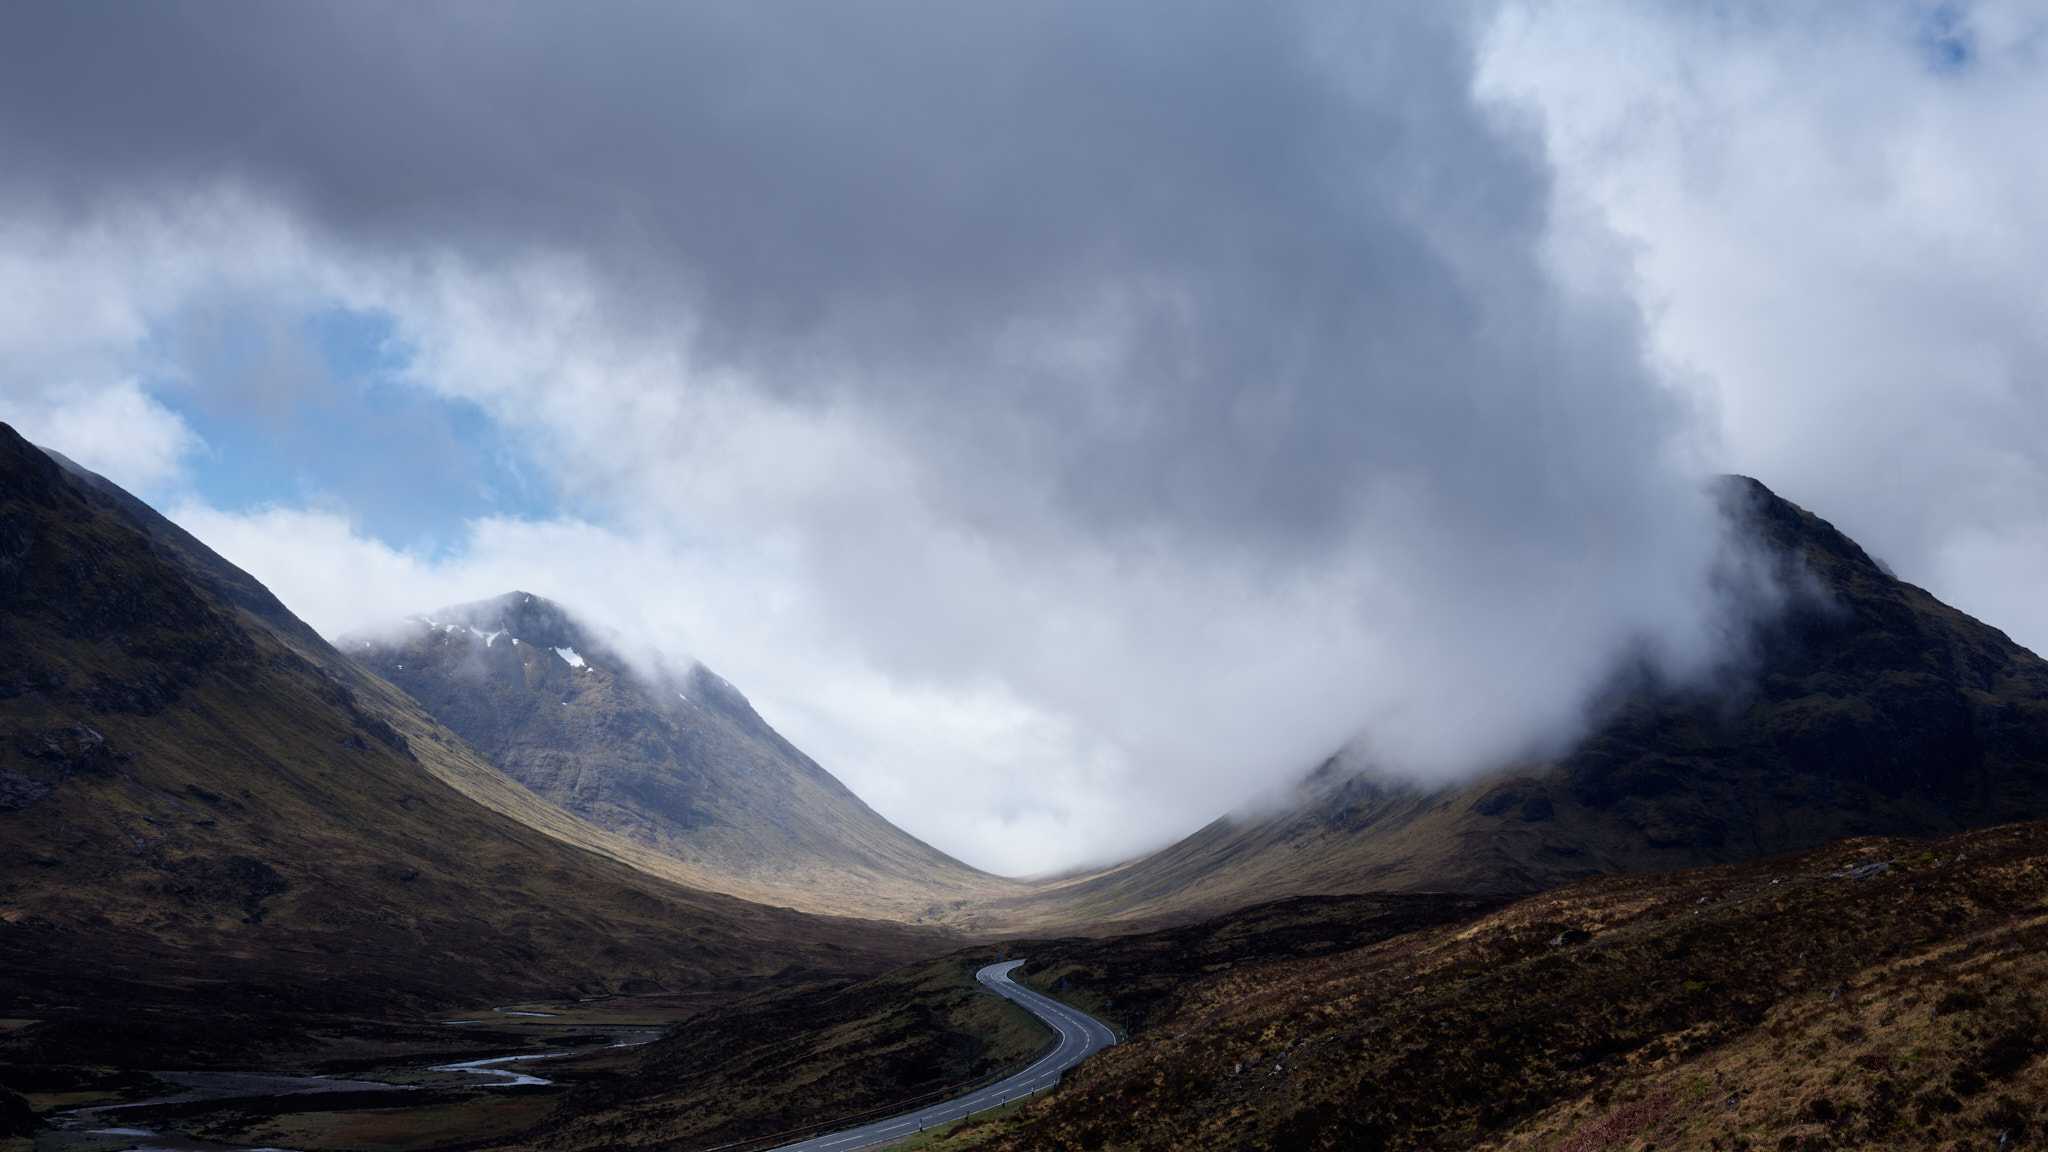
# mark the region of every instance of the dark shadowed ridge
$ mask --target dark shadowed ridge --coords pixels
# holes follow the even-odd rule
[[[63,467],[0,424],[0,732],[0,1002],[42,1023],[8,1042],[90,1055],[95,1043],[129,1051],[156,1036],[189,1063],[248,1057],[235,1046],[251,1020],[295,1013],[409,1011],[494,997],[742,987],[762,978],[874,971],[940,943],[904,926],[807,916],[691,889],[633,866],[635,849],[531,798],[393,689],[340,658],[251,579],[104,481]]]
[[[677,861],[692,884],[791,907],[925,921],[953,921],[981,898],[1016,894],[1022,887],[974,870],[896,828],[773,729],[731,684],[696,662],[682,669],[637,665],[560,605],[531,593],[517,591],[483,601],[444,608],[373,634],[342,638],[343,650],[402,689],[510,776],[553,804]]]
[[[1304,781],[1296,805],[1277,814],[1225,817],[1152,856],[1058,885],[1031,898],[1030,906],[1085,920],[1188,915],[1285,895],[1434,890],[1504,893],[1535,890],[1593,874],[1676,869],[1812,848],[1846,836],[1934,836],[2048,814],[2048,664],[1998,631],[1896,578],[1832,525],[1745,477],[1728,477],[1721,490],[1731,512],[1763,548],[1792,592],[1783,610],[1755,627],[1746,652],[1726,678],[1708,687],[1664,685],[1637,675],[1602,706],[1593,729],[1569,754],[1462,785],[1434,788],[1354,774],[1333,758]]]
[[[123,489],[58,452],[41,449],[75,479],[115,506],[149,537],[152,545],[167,562],[180,565],[217,597],[255,615],[267,625],[291,636],[295,643],[325,653],[333,650],[314,630],[297,618],[262,584],[218,555],[190,534]]]

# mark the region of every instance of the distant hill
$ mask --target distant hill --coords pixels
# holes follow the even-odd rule
[[[559,605],[541,597],[517,591],[481,602],[444,608],[369,635],[342,638],[341,647],[365,666],[399,687],[508,775],[559,807],[680,863],[679,877],[695,885],[796,908],[913,920],[947,920],[972,901],[1021,891],[1021,886],[979,872],[917,840],[891,824],[767,724],[737,689],[698,663],[684,669],[638,668]]]
[[[59,463],[0,424],[0,762],[0,1000],[9,1014],[126,1044],[150,1027],[189,1027],[187,1058],[200,1059],[228,1032],[229,1013],[398,1010],[519,995],[736,987],[774,976],[868,971],[933,948],[933,936],[894,925],[812,917],[691,889],[633,866],[644,850],[579,822],[512,784],[395,690],[346,661],[250,578],[107,481]],[[170,1005],[169,1013],[138,1016],[121,1005]]]
[[[1642,674],[1617,686],[1593,731],[1563,758],[1455,787],[1423,788],[1346,772],[1334,758],[1302,784],[1297,805],[1273,814],[1223,818],[1158,853],[1042,890],[1004,913],[1030,921],[1100,922],[1213,911],[1284,895],[1429,890],[1506,893],[1535,890],[1593,874],[1676,869],[1807,849],[1850,835],[1932,836],[2048,814],[2048,664],[2001,633],[1893,576],[1833,526],[1746,478],[1727,478],[1722,492],[1730,511],[1805,592],[1753,636],[1753,659],[1714,690],[1668,686]]]

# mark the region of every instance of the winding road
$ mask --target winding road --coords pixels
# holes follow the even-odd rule
[[[1078,1010],[1013,982],[1010,974],[1024,962],[1015,960],[988,965],[977,972],[978,981],[995,993],[1018,1003],[1059,1034],[1059,1044],[1024,1070],[991,1085],[944,1102],[874,1122],[780,1146],[773,1152],[850,1152],[878,1148],[1053,1086],[1064,1072],[1088,1056],[1117,1042],[1108,1026]]]

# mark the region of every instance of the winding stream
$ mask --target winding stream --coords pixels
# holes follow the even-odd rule
[[[500,1066],[508,1064],[555,1059],[576,1053],[569,1051],[562,1051],[501,1056],[433,1066],[430,1070],[468,1073],[500,1078],[498,1082],[486,1087],[544,1086],[553,1083],[549,1079]]]
[[[418,1091],[426,1085],[328,1077],[209,1071],[168,1071],[150,1073],[156,1079],[178,1087],[181,1091],[142,1100],[69,1109],[50,1115],[48,1128],[37,1135],[36,1152],[292,1152],[284,1149],[214,1142],[121,1122],[121,1113],[153,1107],[232,1101],[256,1101],[321,1094]],[[553,1080],[505,1066],[553,1060],[649,1043],[663,1034],[661,1029],[621,1025],[564,1025],[585,1033],[611,1034],[620,1038],[610,1044],[541,1052],[522,1052],[429,1066],[418,1071],[463,1073],[492,1078],[492,1082],[476,1086],[485,1089],[548,1086]],[[556,1013],[495,1009],[504,1016],[553,1017]],[[452,1025],[482,1023],[476,1020],[445,1021]]]

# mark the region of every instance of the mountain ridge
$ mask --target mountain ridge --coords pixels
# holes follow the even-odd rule
[[[738,689],[699,662],[677,669],[657,659],[633,659],[562,605],[525,591],[515,591],[480,601],[447,607],[371,632],[341,637],[341,647],[476,747],[501,771],[552,804],[676,862],[693,885],[810,911],[851,913],[922,922],[950,923],[983,898],[1021,893],[1023,886],[972,869],[895,827],[766,722]]]
[[[46,1019],[30,1037],[39,1046],[137,1043],[155,1028],[192,1028],[193,1060],[232,1040],[244,1016],[322,1011],[396,1012],[517,994],[733,987],[781,973],[872,971],[943,946],[947,938],[897,925],[802,915],[684,886],[633,863],[632,849],[527,796],[394,690],[342,659],[254,581],[109,483],[58,463],[0,424],[0,648],[12,654],[0,690],[0,988],[12,1014]]]
[[[1110,924],[1194,916],[1285,896],[1395,891],[1528,892],[1605,873],[1660,872],[1809,849],[1847,836],[1933,836],[2048,814],[2048,664],[2009,637],[1896,577],[1833,525],[1746,477],[1727,477],[1720,494],[1740,529],[1761,545],[1792,595],[1755,629],[1736,684],[1670,685],[1640,674],[1621,680],[1582,739],[1555,759],[1517,764],[1470,782],[1431,786],[1348,772],[1336,756],[1305,778],[1303,799],[1282,811],[1224,816],[1155,853],[1046,886],[1001,911],[1026,921],[1095,920]]]

